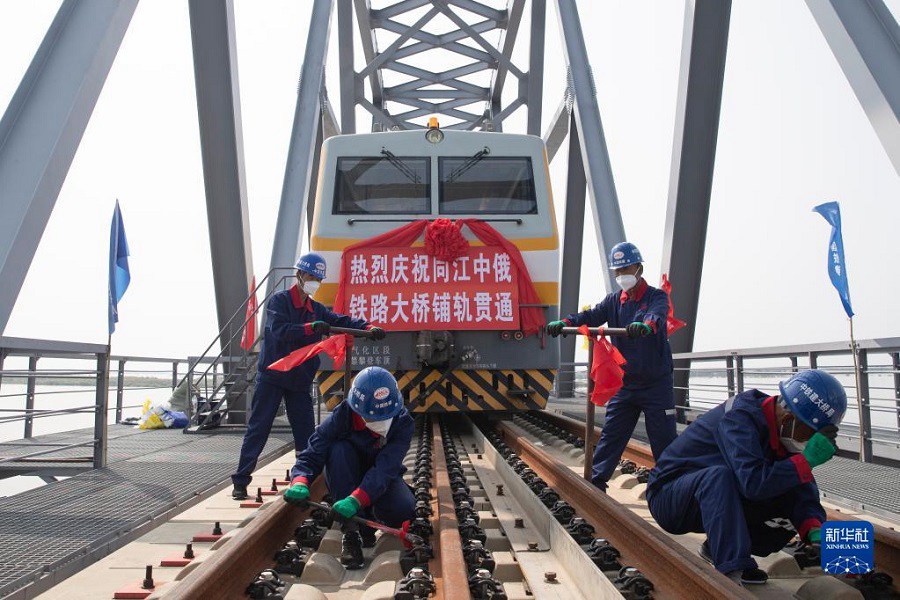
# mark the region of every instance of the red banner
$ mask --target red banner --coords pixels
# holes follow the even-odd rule
[[[392,331],[445,330],[483,330],[520,329],[518,271],[509,254],[500,246],[468,247],[463,256],[448,262],[428,254],[423,247],[392,247],[360,248],[346,252],[345,295],[347,312],[351,317],[363,319]]]

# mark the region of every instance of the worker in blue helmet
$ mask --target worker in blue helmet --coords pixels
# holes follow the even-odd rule
[[[779,551],[797,534],[804,543],[819,544],[821,526],[826,518],[812,470],[830,460],[837,451],[836,436],[847,405],[846,393],[836,378],[822,370],[805,370],[778,385],[780,393],[774,396],[756,389],[745,391],[699,417],[660,456],[649,477],[647,497],[651,514],[663,529],[673,534],[705,533],[707,537],[699,552],[721,572],[744,584],[761,584],[767,581],[767,574],[760,570],[752,555],[763,556]],[[771,526],[778,518],[790,521],[791,527]]]
[[[642,413],[654,458],[658,457],[677,434],[673,387],[673,365],[667,330],[669,299],[665,292],[649,285],[643,277],[643,258],[633,243],[623,242],[615,245],[610,251],[608,263],[622,291],[609,294],[593,308],[547,324],[547,332],[553,336],[559,335],[563,327],[587,325],[593,327],[604,325],[626,329],[628,337],[612,337],[611,341],[625,358],[623,386],[608,403],[600,439],[593,456],[592,482],[604,492]]]
[[[389,371],[373,365],[364,369],[355,376],[349,395],[313,433],[305,450],[300,453],[291,472],[291,487],[283,494],[286,501],[300,504],[309,498],[309,484],[324,470],[329,493],[337,500],[332,507],[335,514],[344,521],[341,561],[348,569],[363,568],[362,548],[374,545],[374,530],[365,526],[357,528],[354,523],[346,520],[361,512],[391,527],[406,528],[415,515],[415,498],[401,476],[407,471],[402,462],[410,446],[414,428],[413,418],[405,407],[396,381]]]
[[[308,253],[299,257],[296,263],[295,282],[289,289],[274,293],[266,304],[266,322],[259,351],[256,384],[237,470],[232,476],[234,500],[243,500],[248,497],[247,488],[259,457],[266,443],[279,406],[283,399],[293,435],[296,451],[304,449],[315,425],[311,388],[319,363],[318,356],[287,372],[268,370],[268,366],[295,350],[318,341],[329,332],[330,326],[371,330],[373,340],[381,339],[386,335],[382,329],[369,325],[366,321],[335,313],[312,298],[326,276],[326,260],[318,253]]]

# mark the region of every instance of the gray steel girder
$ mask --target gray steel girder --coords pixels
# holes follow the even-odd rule
[[[698,311],[700,288],[715,160],[730,18],[731,0],[689,0],[686,6],[674,143],[661,269],[662,274],[668,274],[672,287],[671,301],[676,308],[676,316],[687,322],[686,326],[671,337],[670,344],[674,353],[692,351]],[[689,373],[685,368],[675,371],[676,404],[684,404]]]
[[[223,331],[222,350],[232,356],[240,355],[240,331],[243,319],[237,318],[228,324],[236,313],[242,317],[253,274],[245,168],[244,164],[240,99],[237,66],[233,1],[209,2],[205,0],[190,0],[189,5],[197,102],[213,275],[219,331]]]
[[[807,4],[888,155],[896,171],[900,174],[900,28],[890,10],[882,0],[807,0]]]
[[[334,0],[314,0],[309,31],[303,62],[289,150],[270,263],[271,269],[293,265],[302,243],[302,220],[306,211],[316,139],[319,134],[325,61]],[[279,277],[271,277],[267,289],[267,297],[275,288]]]
[[[570,114],[567,184],[560,292],[559,314],[561,319],[570,313],[579,312],[580,278],[581,274],[585,207],[587,187],[578,129],[574,116]],[[574,396],[574,367],[571,370],[561,367],[557,387],[559,397],[566,398]],[[574,362],[577,336],[560,337],[560,357],[561,365]]]
[[[64,0],[0,122],[0,283],[0,334],[5,329],[25,278],[102,88],[137,6],[139,0],[109,0],[88,2]]]
[[[605,278],[607,292],[613,289],[613,274],[607,269],[608,253],[612,246],[626,239],[609,156],[602,125],[595,87],[575,0],[557,0],[558,14],[574,97],[574,113],[580,138],[582,158],[585,162],[585,172],[589,192],[593,202],[593,220],[600,248],[600,261]]]

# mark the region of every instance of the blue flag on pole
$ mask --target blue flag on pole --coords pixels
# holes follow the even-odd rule
[[[829,202],[816,206],[813,210],[823,216],[832,226],[832,230],[829,242],[827,264],[830,278],[839,295],[846,313],[851,318],[854,314],[851,304],[848,279],[845,261],[843,242],[842,237],[840,208],[838,202]]]
[[[129,251],[125,233],[123,220],[118,201],[117,200],[112,219],[110,237],[109,262],[109,291],[108,322],[110,336],[115,330],[115,325],[118,320],[118,310],[117,305],[123,296],[130,283],[130,274],[128,262]]]

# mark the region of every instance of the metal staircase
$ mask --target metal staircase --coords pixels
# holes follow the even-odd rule
[[[264,328],[264,307],[274,293],[287,289],[293,282],[295,269],[291,267],[273,268],[256,286],[200,356],[191,359],[188,371],[181,382],[188,381],[192,392],[192,400],[188,403],[190,423],[184,433],[195,433],[210,429],[226,427],[243,428],[247,411],[244,407],[248,406],[254,390],[257,371],[258,350]],[[263,315],[259,327],[259,333],[250,347],[246,349],[240,347],[240,341],[246,326],[258,313]],[[251,314],[247,314],[247,306],[260,289],[268,289],[266,295]]]

